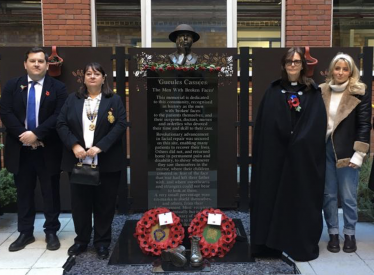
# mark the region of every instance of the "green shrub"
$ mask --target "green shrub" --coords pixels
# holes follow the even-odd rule
[[[9,204],[17,201],[17,197],[16,188],[14,182],[13,174],[8,172],[5,168],[4,168],[0,170],[0,206],[3,207]]]
[[[363,163],[360,171],[357,195],[357,202],[359,211],[362,210],[372,217],[374,217],[374,211],[373,207],[374,197],[374,192],[369,189],[368,186],[371,170],[373,160],[371,158],[367,158]]]

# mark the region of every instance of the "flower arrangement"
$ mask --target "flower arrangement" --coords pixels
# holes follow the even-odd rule
[[[144,254],[148,254],[157,256],[161,254],[162,250],[176,247],[183,242],[184,236],[184,229],[180,221],[180,218],[172,212],[166,208],[155,208],[157,209],[152,209],[146,212],[143,216],[138,222],[135,231],[134,236],[137,240],[141,250]],[[159,226],[159,221],[158,214],[168,213],[168,211],[172,213],[173,223],[167,225]]]
[[[210,258],[216,256],[220,257],[224,257],[232,248],[236,241],[236,230],[235,225],[231,218],[228,218],[220,209],[206,209],[196,214],[190,224],[188,229],[189,237],[196,236],[200,236],[200,242],[199,242],[201,253],[204,258]],[[207,224],[208,214],[221,214],[222,216],[221,226],[212,226]]]
[[[201,71],[218,72],[222,71],[220,66],[216,66],[212,64],[202,63],[203,64],[186,65],[188,66],[183,65],[171,64],[166,64],[152,63],[148,65],[147,64],[142,67],[142,70],[145,71],[149,69],[152,71],[162,72],[165,71]]]

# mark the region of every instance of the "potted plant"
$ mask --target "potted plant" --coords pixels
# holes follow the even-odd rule
[[[63,59],[57,54],[57,48],[56,46],[52,46],[52,52],[48,59],[49,65],[48,74],[51,76],[55,77],[61,75],[61,67],[63,63]]]
[[[364,161],[360,170],[358,187],[357,194],[358,218],[360,222],[374,222],[374,211],[373,207],[374,199],[374,192],[368,188],[368,184],[371,171],[372,163],[373,159],[369,158]]]
[[[4,168],[3,167],[0,171],[0,216],[2,213],[2,209],[7,205],[13,203],[17,201],[17,195],[16,188],[14,182],[13,174],[9,172]]]
[[[17,201],[17,195],[16,188],[14,182],[13,174],[9,173],[4,167],[0,171],[0,215],[3,215],[3,210],[2,212],[3,207],[11,203],[13,203]],[[0,150],[4,148],[4,144],[0,142]],[[2,134],[0,132],[0,138]]]

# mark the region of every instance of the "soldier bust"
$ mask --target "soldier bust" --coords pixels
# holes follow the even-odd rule
[[[189,65],[196,64],[198,57],[197,55],[191,52],[191,48],[192,44],[199,40],[200,36],[194,30],[190,25],[184,24],[180,24],[182,25],[178,25],[172,33],[170,33],[169,38],[171,41],[176,43],[177,51],[169,55],[170,60],[173,64],[182,65]]]

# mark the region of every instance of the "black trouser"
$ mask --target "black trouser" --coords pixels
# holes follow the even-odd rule
[[[32,234],[34,230],[34,224],[36,212],[35,211],[34,193],[38,177],[39,180],[43,199],[43,209],[46,220],[44,224],[45,233],[56,233],[60,228],[60,223],[58,218],[60,213],[60,201],[59,188],[60,174],[51,175],[46,167],[43,154],[43,148],[39,147],[35,150],[33,150],[29,147],[24,146],[21,150],[19,172],[14,176],[15,184],[17,188],[18,223],[18,231],[27,234]]]
[[[102,246],[109,247],[111,240],[111,225],[114,217],[117,193],[120,179],[121,171],[108,173],[100,173],[100,179],[101,183],[99,186],[95,186],[75,184],[71,184],[71,193],[72,213],[76,234],[75,243],[82,244],[87,244],[90,242],[92,230],[92,214],[93,212],[94,224],[94,246],[97,247]]]

